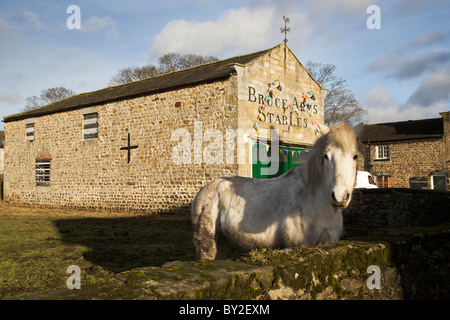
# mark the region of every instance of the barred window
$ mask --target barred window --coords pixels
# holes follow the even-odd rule
[[[50,184],[50,165],[51,159],[49,158],[37,158],[35,163],[36,169],[36,186],[49,186]]]
[[[30,123],[26,124],[26,133],[27,141],[34,141],[34,123]]]
[[[84,116],[83,125],[83,129],[84,139],[94,139],[98,138],[98,113],[91,113],[89,114],[85,114]]]

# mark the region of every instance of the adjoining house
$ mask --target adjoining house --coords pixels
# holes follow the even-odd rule
[[[362,159],[359,163],[359,170],[369,171],[376,177],[379,187],[409,188],[447,190],[450,173],[450,135],[449,112],[442,112],[439,118],[364,125],[360,137],[363,144]]]
[[[59,207],[99,208],[115,210],[140,210],[152,212],[165,212],[187,207],[201,187],[216,177],[230,175],[266,178],[276,176],[302,161],[320,133],[320,127],[324,122],[324,99],[327,91],[319,85],[284,43],[273,48],[151,78],[144,80],[77,95],[37,109],[5,117],[5,200],[14,203]],[[276,168],[267,163],[268,157],[278,164]]]

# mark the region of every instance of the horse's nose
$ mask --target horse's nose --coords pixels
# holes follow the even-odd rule
[[[350,192],[349,191],[345,191],[343,197],[342,196],[342,201],[344,201],[349,200],[350,196]],[[339,202],[339,200],[337,200],[334,190],[332,193],[332,200],[335,201]]]
[[[332,203],[334,207],[343,208],[344,208],[348,205],[350,198],[350,193],[347,189],[343,194],[342,199],[338,200],[334,191],[333,191],[331,196],[332,198]]]

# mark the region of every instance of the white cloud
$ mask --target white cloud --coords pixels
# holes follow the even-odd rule
[[[9,39],[10,35],[11,32],[14,28],[10,22],[9,22],[5,16],[1,15],[0,16],[0,39],[5,40]]]
[[[23,14],[26,20],[26,23],[36,30],[41,30],[46,28],[45,24],[40,20],[39,15],[31,11],[25,11]]]
[[[226,10],[215,20],[196,21],[183,19],[169,21],[155,38],[150,51],[152,57],[156,58],[168,52],[191,53],[206,55],[218,55],[222,57],[265,49],[283,42],[284,37],[280,32],[280,27],[285,26],[282,18],[284,15],[290,18],[289,26],[291,31],[288,35],[288,46],[298,46],[297,54],[310,49],[311,43],[324,42],[327,47],[330,41],[338,41],[349,29],[353,30],[356,23],[360,25],[360,20],[354,18],[360,16],[363,22],[367,18],[366,10],[368,6],[377,2],[376,0],[345,0],[341,1],[329,0],[320,1],[306,0],[301,2],[297,0],[284,0],[279,3],[267,0],[252,0],[248,6]],[[337,24],[341,28],[336,28]]]
[[[11,91],[11,92],[0,93],[0,102],[5,102],[13,104],[16,104],[20,102],[21,101],[21,97],[20,93],[15,91]]]
[[[438,102],[444,101],[448,101],[450,98],[450,65],[449,65],[424,78],[419,87],[411,96],[408,101],[408,103],[413,103],[424,106]]]
[[[72,47],[57,48],[50,56],[45,65],[47,70],[50,72],[66,74],[73,77],[77,74],[103,73],[106,65],[105,61],[105,57],[98,54],[92,51],[77,47]],[[70,77],[65,77],[67,81]]]
[[[47,65],[48,65],[48,70],[62,72],[73,75],[78,74],[86,74],[90,72],[103,72],[106,65],[105,61],[105,57],[101,56],[95,52],[91,51],[78,47],[66,47],[62,48],[55,49],[54,55]],[[52,63],[57,60],[60,63]]]
[[[84,22],[82,22],[81,29],[82,32],[91,33],[101,32],[105,32],[105,36],[108,37],[115,38],[119,37],[119,32],[116,27],[116,23],[108,16],[104,17],[100,17],[94,16],[88,19]]]
[[[326,11],[329,13],[335,14],[337,10],[343,10],[341,11],[348,14],[361,13],[365,16],[367,7],[376,4],[377,0],[343,0],[339,1],[333,0],[326,0],[316,1],[312,0],[311,3],[313,7],[322,11]]]
[[[400,17],[416,14],[431,8],[433,10],[443,10],[444,6],[448,4],[448,0],[435,0],[431,1],[423,0],[401,0],[403,1],[398,1],[394,4],[393,8],[393,12]]]
[[[280,32],[281,18],[276,15],[274,7],[268,6],[263,6],[254,8],[243,7],[238,9],[230,9],[226,11],[219,17],[217,21],[206,21],[200,22],[183,20],[173,20],[168,23],[155,38],[151,52],[154,57],[160,56],[168,52],[176,52],[184,54],[189,53],[193,53],[205,55],[215,55],[219,54],[223,56],[225,52],[238,48],[240,52],[246,52],[266,48],[278,44],[273,42],[277,38],[281,40]]]
[[[368,70],[374,72],[386,72],[389,76],[400,80],[413,78],[419,76],[424,73],[434,70],[442,65],[447,64],[450,60],[450,51],[430,51],[416,55],[413,57],[407,57],[402,54],[389,56],[380,57],[374,61],[368,66]]]
[[[423,35],[421,35],[411,42],[409,45],[410,48],[427,47],[431,45],[436,44],[443,43],[449,37],[440,31],[434,31]]]
[[[439,117],[439,112],[447,111],[448,107],[442,102],[436,102],[431,103],[426,107],[413,103],[409,102],[402,106],[382,85],[379,85],[374,88],[366,99],[360,105],[367,110],[366,121],[371,124],[376,123],[393,122],[397,121],[414,120],[429,118],[435,118]]]

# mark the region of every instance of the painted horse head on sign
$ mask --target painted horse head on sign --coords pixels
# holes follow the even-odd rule
[[[339,240],[343,227],[342,209],[349,205],[356,179],[357,161],[357,139],[352,129],[343,123],[330,128],[322,127],[322,135],[316,142],[306,162],[273,179],[261,180],[243,177],[222,177],[210,182],[198,192],[192,206],[192,219],[196,251],[198,259],[226,259],[235,248],[249,249],[258,248],[277,248],[299,246]]]

